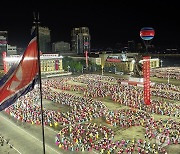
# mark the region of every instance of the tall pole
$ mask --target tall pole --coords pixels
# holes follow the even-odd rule
[[[101,63],[102,75],[104,75],[104,71],[105,61],[105,56],[103,52],[101,56],[100,55],[101,59]]]
[[[88,67],[88,51],[86,49],[85,53],[86,63],[86,70]]]
[[[143,43],[144,41],[145,49],[145,53],[147,57],[148,54],[148,48],[149,42],[144,40]]]
[[[101,67],[102,71],[102,75],[104,75],[103,70],[105,68]]]
[[[162,62],[164,61],[160,60],[161,64],[161,68],[162,66]]]
[[[169,77],[170,79],[169,75],[170,76],[168,71],[168,85],[169,83]]]
[[[44,123],[43,110],[42,95],[42,88],[41,73],[41,66],[40,59],[39,44],[39,22],[40,24],[39,19],[39,12],[37,18],[36,17],[35,13],[34,16],[34,20],[36,31],[37,39],[37,43],[38,59],[38,66],[39,72],[38,77],[39,81],[40,93],[41,109],[41,120],[42,118],[41,122],[42,126],[42,130],[43,146],[43,154],[45,154],[45,140],[44,127]]]
[[[144,45],[146,46],[146,54],[148,54],[148,44]]]

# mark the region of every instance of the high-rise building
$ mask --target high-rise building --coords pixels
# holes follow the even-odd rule
[[[0,31],[0,68],[2,68],[3,63],[3,59],[2,54],[3,52],[7,52],[7,48],[8,38],[8,32],[6,31]]]
[[[87,51],[88,52],[90,52],[90,42],[91,38],[89,32],[89,28],[87,27],[82,27],[78,28],[73,28],[72,32],[71,30],[72,44],[72,50],[78,54],[83,54]]]
[[[45,27],[41,27],[40,25],[39,30],[39,50],[43,53],[50,53],[51,51],[51,37],[49,28]],[[32,29],[36,28],[34,26],[33,25]]]

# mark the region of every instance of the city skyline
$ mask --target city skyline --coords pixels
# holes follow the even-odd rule
[[[29,4],[14,5],[13,2],[8,5],[3,2],[5,7],[1,9],[4,13],[0,14],[0,17],[2,21],[0,25],[0,30],[7,30],[8,34],[9,44],[16,45],[19,47],[25,47],[27,44],[30,37],[30,32],[33,25],[33,11],[39,12],[41,25],[47,27],[51,30],[51,37],[52,43],[58,41],[65,41],[71,43],[71,30],[76,27],[88,27],[90,32],[92,48],[109,47],[113,47],[117,43],[124,43],[130,40],[133,40],[137,43],[143,43],[139,35],[140,29],[147,26],[155,28],[155,36],[151,43],[156,45],[154,46],[169,45],[176,46],[180,44],[178,33],[177,17],[178,11],[176,3],[172,3],[165,1],[156,2],[152,0],[147,2],[140,1],[136,2],[122,1],[118,3],[116,2],[96,2],[96,3],[92,1],[87,3],[70,1],[64,2],[65,1],[50,3],[51,2],[42,3],[33,1]],[[5,12],[8,7],[10,11]]]

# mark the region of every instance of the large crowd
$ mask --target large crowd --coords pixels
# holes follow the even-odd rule
[[[180,105],[174,102],[164,101],[164,99],[151,99],[151,105],[146,106],[143,101],[143,89],[128,85],[124,86],[119,84],[119,81],[113,77],[88,74],[75,77],[66,77],[54,79],[47,79],[42,81],[42,93],[43,99],[49,100],[53,103],[59,104],[68,107],[67,111],[61,111],[61,108],[57,110],[52,110],[44,107],[44,124],[51,126],[64,126],[57,135],[56,138],[56,144],[61,148],[65,150],[76,151],[86,151],[97,150],[101,153],[124,153],[122,152],[130,153],[134,152],[145,153],[155,153],[159,152],[166,153],[166,150],[160,146],[168,137],[168,144],[180,144],[180,123],[176,122],[171,119],[157,121],[150,115],[153,113],[166,116],[179,118],[180,114]],[[6,112],[15,118],[23,122],[28,122],[32,124],[40,124],[42,120],[41,117],[41,111],[38,94],[38,89],[35,89],[19,99],[15,104],[6,109]],[[124,139],[120,140],[114,140],[115,132],[106,126],[100,124],[92,123],[93,119],[102,119],[105,123],[113,128],[127,129],[133,126],[142,126],[145,130],[144,134],[145,140],[141,139],[128,140]],[[170,84],[155,84],[151,86],[151,95],[172,100],[179,101],[180,99],[180,87]],[[98,101],[96,97],[106,97],[108,96],[116,103],[130,107],[130,109],[114,110],[115,111],[110,110],[104,105],[102,101]],[[68,91],[77,91],[83,94],[79,96],[66,92]],[[154,138],[158,138],[160,144],[152,143],[148,141]],[[81,83],[80,85],[67,83],[72,80],[75,83]],[[160,137],[157,135],[162,134]]]
[[[180,80],[180,67],[163,67],[161,68],[157,68],[151,69],[151,76],[161,78],[169,78],[173,79]]]
[[[46,125],[50,125],[50,126],[59,124],[60,125],[73,124],[75,123],[88,121],[101,116],[106,108],[106,106],[100,101],[94,101],[94,100],[90,98],[86,98],[64,93],[53,91],[46,87],[44,87],[42,92],[43,94],[43,98],[49,100],[53,101],[55,103],[59,103],[63,105],[65,105],[70,108],[70,110],[66,112],[57,111],[51,110],[45,108],[44,111],[44,121]],[[24,96],[19,99],[17,103],[13,105],[6,109],[7,114],[8,113],[15,118],[24,122],[28,122],[34,124],[40,124],[41,122],[41,110],[40,106],[38,102],[38,98],[36,97],[38,92],[38,89],[36,89]]]
[[[180,123],[175,121],[171,119],[164,120],[160,119],[161,120],[156,120],[149,114],[142,111],[133,110],[127,109],[122,110],[117,110],[113,112],[108,110],[104,113],[103,118],[105,118],[105,121],[113,127],[123,130],[131,127],[142,126],[145,130],[144,139],[129,139],[114,140],[115,133],[111,129],[101,125],[102,124],[90,123],[79,124],[73,125],[69,125],[65,127],[57,134],[56,139],[56,144],[61,148],[66,150],[75,151],[91,151],[92,149],[100,151],[100,153],[121,153],[126,152],[126,153],[130,152],[149,153],[156,153],[160,152],[162,153],[166,153],[166,149],[162,145],[180,144]],[[157,139],[157,143],[150,142],[150,139]]]
[[[99,138],[102,138],[108,140],[112,140],[114,136],[114,132],[109,128],[105,126],[99,125],[98,125],[95,123],[83,123],[85,124],[81,124],[69,125],[65,127],[57,134],[56,139],[56,144],[60,147],[67,150],[68,149],[71,151],[90,151],[94,149],[98,150],[100,149],[97,149],[100,145],[102,148],[101,141],[99,141]],[[105,143],[107,147],[108,146],[107,142],[104,141],[104,145]],[[108,148],[105,149],[108,150]]]

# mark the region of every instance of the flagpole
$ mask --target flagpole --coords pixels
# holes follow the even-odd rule
[[[39,22],[40,24],[39,19],[39,12],[37,18],[36,17],[35,13],[34,16],[34,20],[36,31],[37,38],[37,42],[38,58],[38,67],[39,71],[38,76],[39,81],[40,93],[41,109],[41,118],[42,120],[41,119],[42,129],[43,145],[43,154],[45,154],[45,138],[44,127],[44,123],[43,110],[42,95],[42,88],[41,73],[41,67],[40,58],[39,43]]]

